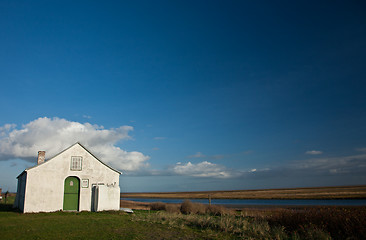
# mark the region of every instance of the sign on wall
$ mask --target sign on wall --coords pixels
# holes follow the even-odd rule
[[[82,179],[82,188],[88,188],[89,186],[89,179]]]

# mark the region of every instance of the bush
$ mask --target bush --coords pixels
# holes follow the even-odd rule
[[[180,209],[181,213],[186,214],[205,214],[206,212],[206,205],[198,203],[193,203],[189,200],[185,200],[181,205]]]
[[[225,206],[217,205],[211,205],[207,207],[206,212],[206,213],[217,216],[228,215],[234,214],[234,211],[230,209],[223,207]]]
[[[151,203],[150,206],[150,210],[166,210],[167,204],[162,202],[153,202],[155,203]]]
[[[317,229],[321,231],[330,233],[331,237],[335,239],[344,239],[348,238],[353,239],[363,239],[366,235],[366,228],[364,227],[366,224],[366,207],[312,207],[300,209],[283,210],[266,218],[271,225],[280,225],[285,227],[286,231],[291,232],[295,231],[299,232],[303,231],[304,232],[308,230],[310,225],[314,229]],[[312,233],[319,234],[315,230]]]
[[[189,200],[185,200],[181,205],[180,209],[181,213],[186,214],[191,214],[195,213],[194,206],[194,204]]]
[[[204,204],[198,203],[194,203],[189,200],[185,200],[182,204],[171,204],[160,202],[155,202],[150,204],[150,210],[155,210],[159,211],[162,210],[166,211],[170,213],[194,214],[202,214],[200,215],[208,214],[216,216],[231,215],[236,213],[232,210],[220,205],[211,205],[209,206]]]
[[[244,217],[229,215],[218,217],[205,214],[206,215],[188,214],[172,214],[162,211],[161,211],[144,216],[134,215],[134,221],[156,222],[182,228],[186,226],[215,232],[224,232],[235,235],[239,239],[289,239],[287,234],[285,232],[284,228],[278,227],[270,227],[267,222],[254,220],[249,221]],[[319,236],[314,234],[311,236]]]
[[[195,208],[197,214],[205,214],[207,210],[207,205],[200,203],[196,203],[194,204]]]
[[[166,212],[173,213],[180,213],[180,205],[176,204],[166,204]]]
[[[187,200],[181,204],[180,211],[185,214],[171,214],[167,211],[179,211],[179,205],[166,205],[166,211],[161,211],[154,214],[148,215],[149,219],[155,219],[154,222],[160,222],[174,226],[186,226],[225,232],[247,239],[348,239],[365,239],[366,233],[366,207],[305,207],[265,209],[247,209],[240,213],[235,215],[233,211],[224,207],[215,205],[207,206]],[[194,214],[197,213],[203,213],[202,209],[206,209],[206,214]],[[170,206],[174,210],[169,210]]]

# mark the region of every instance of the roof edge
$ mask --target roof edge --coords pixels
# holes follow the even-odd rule
[[[22,175],[26,173],[28,169],[23,170],[16,178],[18,179],[21,175]]]
[[[102,161],[97,157],[90,151],[84,146],[79,142],[76,142],[76,143],[71,146],[71,147],[77,144],[81,146],[83,148],[96,159],[104,165],[114,171],[120,174],[120,175],[123,173],[113,168]]]
[[[48,162],[59,155],[76,145],[78,145],[80,146],[96,159],[101,163],[110,169],[116,172],[121,175],[123,173],[113,168],[102,161],[97,157],[90,151],[84,146],[79,142],[77,142],[73,144],[55,155],[42,163],[25,169],[17,178],[21,176],[22,174],[28,170],[35,168]]]

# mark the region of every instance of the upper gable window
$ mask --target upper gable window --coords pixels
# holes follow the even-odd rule
[[[70,170],[75,171],[81,171],[82,169],[82,157],[80,156],[72,156],[71,159],[71,163]]]

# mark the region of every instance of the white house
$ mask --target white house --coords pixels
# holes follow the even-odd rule
[[[120,172],[105,164],[79,143],[78,142],[66,149],[55,156],[45,161],[45,151],[39,151],[37,165],[33,167],[26,169],[17,177],[18,181],[17,192],[14,207],[18,208],[23,212],[49,212],[62,210],[67,211],[90,211],[119,210],[120,206],[120,195],[119,178]]]

